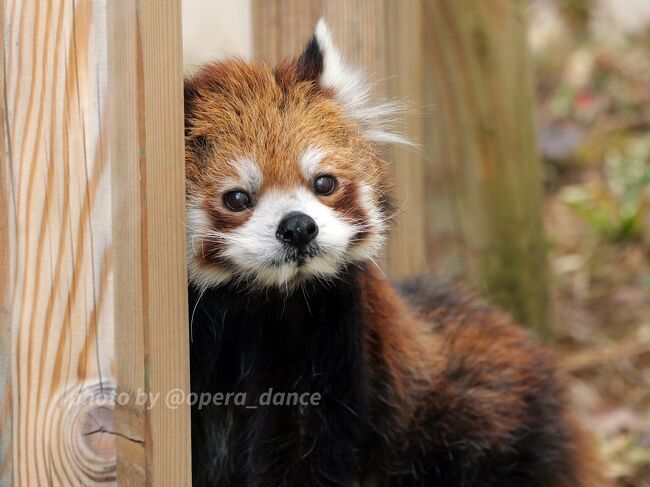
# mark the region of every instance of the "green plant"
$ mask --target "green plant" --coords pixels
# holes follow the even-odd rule
[[[634,240],[641,236],[642,214],[644,210],[644,197],[650,189],[650,136],[633,138],[624,150],[612,151],[606,154],[604,173],[602,178],[584,183],[568,186],[562,191],[561,198],[568,205],[588,224],[602,236],[612,241]]]

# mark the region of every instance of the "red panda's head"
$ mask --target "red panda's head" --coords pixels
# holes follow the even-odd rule
[[[324,22],[320,20],[313,37],[300,57],[280,65],[273,72],[263,64],[231,60],[207,65],[186,81],[185,92],[188,251],[190,280],[194,285],[204,288],[231,281],[242,281],[254,286],[290,288],[310,278],[331,278],[346,265],[372,260],[380,250],[390,212],[390,183],[386,164],[379,158],[375,144],[402,141],[399,137],[386,131],[386,124],[395,108],[392,104],[371,105],[367,85],[360,72],[347,68],[334,44]]]

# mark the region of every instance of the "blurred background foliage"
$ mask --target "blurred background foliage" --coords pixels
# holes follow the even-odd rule
[[[545,193],[545,227],[550,246],[552,277],[552,299],[555,315],[553,342],[564,369],[573,376],[572,394],[587,425],[597,433],[614,477],[621,486],[650,486],[650,2],[643,0],[548,0],[530,2],[529,38],[536,76],[538,140],[544,163]]]

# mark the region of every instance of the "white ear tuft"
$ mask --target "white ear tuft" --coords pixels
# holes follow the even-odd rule
[[[370,85],[363,71],[359,69],[354,69],[347,66],[340,52],[334,44],[331,34],[323,18],[321,18],[316,25],[314,37],[322,56],[322,71],[319,82],[323,88],[332,90],[336,99],[343,107],[348,115],[360,125],[365,136],[371,141],[377,143],[400,144],[413,145],[405,138],[389,131],[396,118],[405,108],[396,103],[387,101],[374,104],[371,98]]]
[[[338,94],[345,94],[355,88],[362,82],[362,76],[360,72],[356,72],[347,67],[340,52],[334,44],[330,33],[325,21],[321,18],[317,24],[314,36],[322,55],[323,61],[323,69],[320,80],[320,84],[325,88],[331,88]]]

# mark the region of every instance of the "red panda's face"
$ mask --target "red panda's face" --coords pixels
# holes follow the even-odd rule
[[[190,280],[199,287],[208,287],[231,281],[240,281],[253,286],[290,288],[306,279],[333,277],[345,265],[374,259],[381,248],[387,220],[390,216],[388,173],[371,143],[390,141],[396,137],[382,129],[383,118],[393,109],[390,105],[368,106],[368,93],[358,73],[347,70],[333,44],[322,22],[303,55],[295,61],[281,65],[272,72],[264,65],[234,60],[208,65],[186,82],[186,150],[188,251]]]

